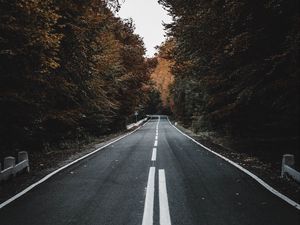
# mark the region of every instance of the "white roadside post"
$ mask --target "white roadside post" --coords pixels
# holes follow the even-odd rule
[[[0,181],[9,179],[12,175],[16,175],[14,173],[15,162],[15,158],[13,157],[6,157],[4,160],[3,170],[1,170],[2,168],[0,163]]]
[[[14,157],[8,156],[10,157],[6,157],[4,160],[4,170],[9,168],[12,167],[12,168],[15,167],[15,161],[16,163],[15,157]]]
[[[137,121],[138,111],[135,111],[136,123],[137,123],[138,119]]]
[[[28,154],[26,151],[20,151],[22,152],[18,152],[18,159],[17,163],[15,157],[10,156],[5,158],[4,160],[3,171],[0,162],[0,181],[4,180],[8,180],[11,176],[15,176],[20,172],[26,170],[26,172],[29,172],[30,171],[29,167],[29,163]]]
[[[293,166],[295,162],[294,157],[294,155],[290,154],[285,154],[284,156],[283,154],[282,163],[281,177],[284,177],[285,175],[285,166],[293,167],[291,166]]]
[[[14,170],[15,164],[16,162],[15,157],[13,157],[9,156],[4,159],[4,170],[1,172],[3,177],[0,178],[6,180],[13,175],[14,177],[15,175]]]
[[[288,154],[287,154],[283,156],[282,162],[282,166],[281,177],[283,178],[287,176],[285,175],[288,175],[295,180],[300,183],[300,172],[298,171],[294,168],[293,167],[295,163],[294,155]]]
[[[25,160],[26,164],[26,170],[29,174],[30,170],[29,164],[28,153],[25,151],[22,151],[18,152],[18,163],[24,162]]]

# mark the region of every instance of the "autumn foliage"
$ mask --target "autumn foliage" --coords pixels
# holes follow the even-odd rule
[[[163,108],[169,112],[172,107],[173,109],[173,100],[170,96],[170,92],[171,86],[172,86],[174,81],[174,77],[172,73],[171,72],[171,68],[173,64],[173,63],[169,56],[168,55],[168,51],[171,51],[173,44],[174,43],[169,40],[163,44],[159,47],[159,51],[157,55],[156,56],[158,62],[156,67],[152,74],[151,75],[151,79],[154,81],[155,85],[160,93],[161,98],[163,106]]]
[[[145,50],[142,39],[134,33],[134,26],[131,20],[123,21],[114,15],[113,11],[119,7],[118,1],[88,0],[84,1],[62,0],[0,0],[0,137],[0,143],[2,154],[20,149],[31,150],[42,150],[48,146],[69,140],[79,140],[91,135],[100,135],[124,128],[127,120],[140,105],[145,105],[147,100],[145,87],[149,79],[149,69],[144,57]]]

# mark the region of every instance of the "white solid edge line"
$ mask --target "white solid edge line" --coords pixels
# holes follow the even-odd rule
[[[200,143],[196,141],[196,140],[184,133],[176,127],[171,123],[168,117],[167,116],[168,121],[171,125],[174,128],[183,135],[190,139],[194,142],[202,147],[208,151],[212,153],[226,161],[245,173],[251,177],[255,180],[265,188],[271,192],[275,195],[294,207],[299,210],[300,210],[300,204],[294,201],[288,197],[278,191],[272,187],[260,178],[252,173],[248,170],[234,162],[218,153],[217,153]]]
[[[167,191],[165,174],[165,170],[161,169],[159,171],[159,201],[160,219],[160,225],[171,225],[170,213],[169,208]]]
[[[153,225],[153,217],[154,199],[155,180],[155,167],[150,167],[148,178],[145,201],[144,208],[142,225]]]
[[[157,139],[156,141],[155,139],[154,146],[155,147],[157,147],[158,143]]]
[[[75,160],[64,166],[63,166],[47,175],[35,183],[29,186],[17,194],[0,204],[0,209],[1,209],[7,205],[14,201],[34,188],[35,187],[44,182],[59,172],[72,165],[94,154],[112,144],[132,134],[138,130],[149,122],[149,120],[141,126],[131,132],[126,134],[107,144],[85,155]]]
[[[153,148],[152,157],[151,156],[151,161],[156,161],[157,149],[158,148]]]

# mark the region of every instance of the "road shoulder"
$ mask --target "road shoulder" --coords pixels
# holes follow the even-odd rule
[[[205,135],[197,134],[179,124],[175,125],[179,130],[188,135],[205,146],[211,149],[215,152],[225,157],[241,166],[260,178],[272,187],[281,193],[285,195],[294,201],[298,203],[300,202],[300,184],[296,182],[291,179],[284,179],[280,178],[280,167],[271,163],[263,161],[257,157],[244,153],[236,151],[227,147],[220,145],[214,137],[209,135]]]
[[[29,156],[30,160],[30,164],[31,170],[29,174],[25,174],[20,175],[0,184],[0,203],[4,202],[31,185],[39,181],[46,176],[78,159],[79,159],[106,145],[119,139],[124,136],[129,134],[144,124],[140,124],[140,126],[135,126],[130,129],[111,134],[98,137],[91,137],[90,139],[83,142],[77,142],[72,144],[67,147],[61,148],[53,148],[40,152],[31,153]]]

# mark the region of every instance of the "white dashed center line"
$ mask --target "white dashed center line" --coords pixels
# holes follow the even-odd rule
[[[169,208],[167,191],[165,174],[165,170],[161,169],[159,171],[159,200],[160,218],[160,225],[171,225],[171,222]]]
[[[169,208],[167,190],[165,173],[165,169],[159,169],[158,184],[159,194],[159,207],[160,225],[171,225],[171,222]],[[147,186],[144,208],[144,209],[142,225],[153,225],[154,198],[155,188],[155,167],[150,167]],[[151,161],[153,162],[156,161],[157,156],[158,134],[158,127],[160,120],[160,116],[156,126],[156,133],[155,137],[154,146],[152,153]]]
[[[155,167],[150,167],[148,179],[146,194],[144,209],[142,225],[153,225],[153,215],[154,199],[155,179]]]
[[[158,148],[153,148],[152,156],[151,161],[156,161],[157,149]]]

